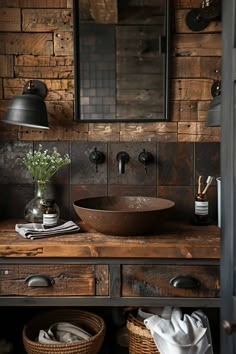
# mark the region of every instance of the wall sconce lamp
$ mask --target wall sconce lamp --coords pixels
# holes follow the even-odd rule
[[[211,93],[213,97],[213,99],[210,104],[208,110],[207,118],[206,123],[206,127],[217,127],[221,126],[221,81],[219,80],[215,80],[211,88]]]
[[[30,80],[24,86],[22,94],[14,97],[13,98],[10,103],[4,119],[3,118],[2,122],[23,126],[27,126],[35,128],[49,129],[48,124],[48,119],[46,106],[44,100],[47,94],[47,89],[46,85],[42,82],[38,80]]]
[[[200,31],[206,28],[212,20],[220,19],[221,9],[221,1],[219,0],[203,0],[200,5],[200,8],[195,8],[189,11],[187,15],[186,16],[186,25],[193,31]]]

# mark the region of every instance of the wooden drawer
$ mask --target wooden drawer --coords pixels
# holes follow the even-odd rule
[[[127,297],[157,297],[155,296],[162,297],[219,297],[219,266],[187,265],[122,265],[122,296]]]
[[[0,265],[0,296],[14,295],[23,296],[104,296],[108,295],[108,265],[66,264],[59,264],[55,265],[49,264],[32,264],[22,265],[10,264],[8,265]]]

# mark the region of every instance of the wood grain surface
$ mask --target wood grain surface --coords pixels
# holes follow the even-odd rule
[[[46,257],[70,257],[93,258],[153,258],[200,259],[220,259],[220,230],[216,225],[202,226],[195,226],[190,224],[178,223],[168,224],[168,226],[158,234],[145,236],[111,236],[98,233],[93,230],[89,229],[83,224],[81,224],[81,231],[75,234],[52,237],[46,239],[32,240],[24,239],[14,231],[16,220],[0,221],[0,257],[35,257],[39,258]]]

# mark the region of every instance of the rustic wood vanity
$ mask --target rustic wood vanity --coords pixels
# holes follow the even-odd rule
[[[219,307],[219,293],[220,289],[219,270],[220,246],[220,230],[216,225],[202,226],[196,226],[181,222],[170,224],[165,230],[156,235],[128,237],[103,235],[81,225],[81,232],[74,234],[59,236],[36,240],[24,239],[14,231],[16,220],[0,222],[0,306],[163,306],[168,304],[184,307]]]

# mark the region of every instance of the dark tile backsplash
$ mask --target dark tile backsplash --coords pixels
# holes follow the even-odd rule
[[[69,219],[76,219],[76,215],[73,209],[73,202],[78,199],[87,197],[109,195],[133,195],[156,196],[171,199],[176,203],[175,212],[176,218],[190,219],[194,211],[194,197],[196,190],[197,177],[201,174],[206,178],[209,174],[217,178],[220,174],[220,143],[158,143],[152,142],[134,143],[130,142],[126,143],[81,142],[76,141],[42,142],[43,149],[51,149],[55,146],[62,155],[69,153],[72,161],[70,165],[64,167],[54,175],[48,187],[48,196],[55,197],[60,209],[62,218]],[[0,144],[0,191],[1,195],[0,206],[0,212],[1,218],[14,217],[23,217],[24,207],[33,196],[33,178],[23,165],[21,159],[30,148],[37,148],[39,142],[9,142]],[[210,188],[208,194],[210,215],[215,221],[217,217],[216,182]],[[125,174],[118,175],[118,163],[115,157],[119,151],[126,151],[129,155],[130,159],[125,168]],[[105,155],[105,163],[99,164],[96,173],[96,166],[89,160],[89,156],[96,149]],[[138,161],[138,156],[144,150],[152,154],[154,160],[147,167],[146,172],[144,165]]]
[[[195,144],[195,170],[196,176],[201,175],[202,175],[206,178],[209,174],[208,170],[210,170],[212,175],[216,177],[220,176],[220,166],[219,162],[220,150],[220,144],[218,143],[203,143],[199,144]],[[216,185],[216,181],[214,178],[212,185]]]
[[[142,186],[147,185],[156,186],[157,182],[157,148],[155,143],[149,143],[145,142],[141,143],[133,143],[125,142],[123,143],[110,143],[108,147],[108,185],[138,185]],[[127,152],[129,156],[129,160],[125,167],[125,174],[118,174],[118,162],[116,158],[117,154],[122,151]],[[153,163],[147,166],[146,172],[144,166],[138,159],[139,154],[143,152],[144,148],[146,152],[152,153],[153,159]]]
[[[194,175],[193,173],[194,169],[194,143],[165,143],[160,144],[159,155],[159,170],[158,183],[159,185],[180,186],[189,186],[193,185]]]
[[[91,142],[82,142],[73,141],[71,144],[71,184],[107,184],[107,144],[99,142],[95,143]],[[103,153],[105,157],[104,163],[98,164],[96,170],[96,164],[90,162],[89,157],[91,153],[95,151],[95,148],[99,152]]]

